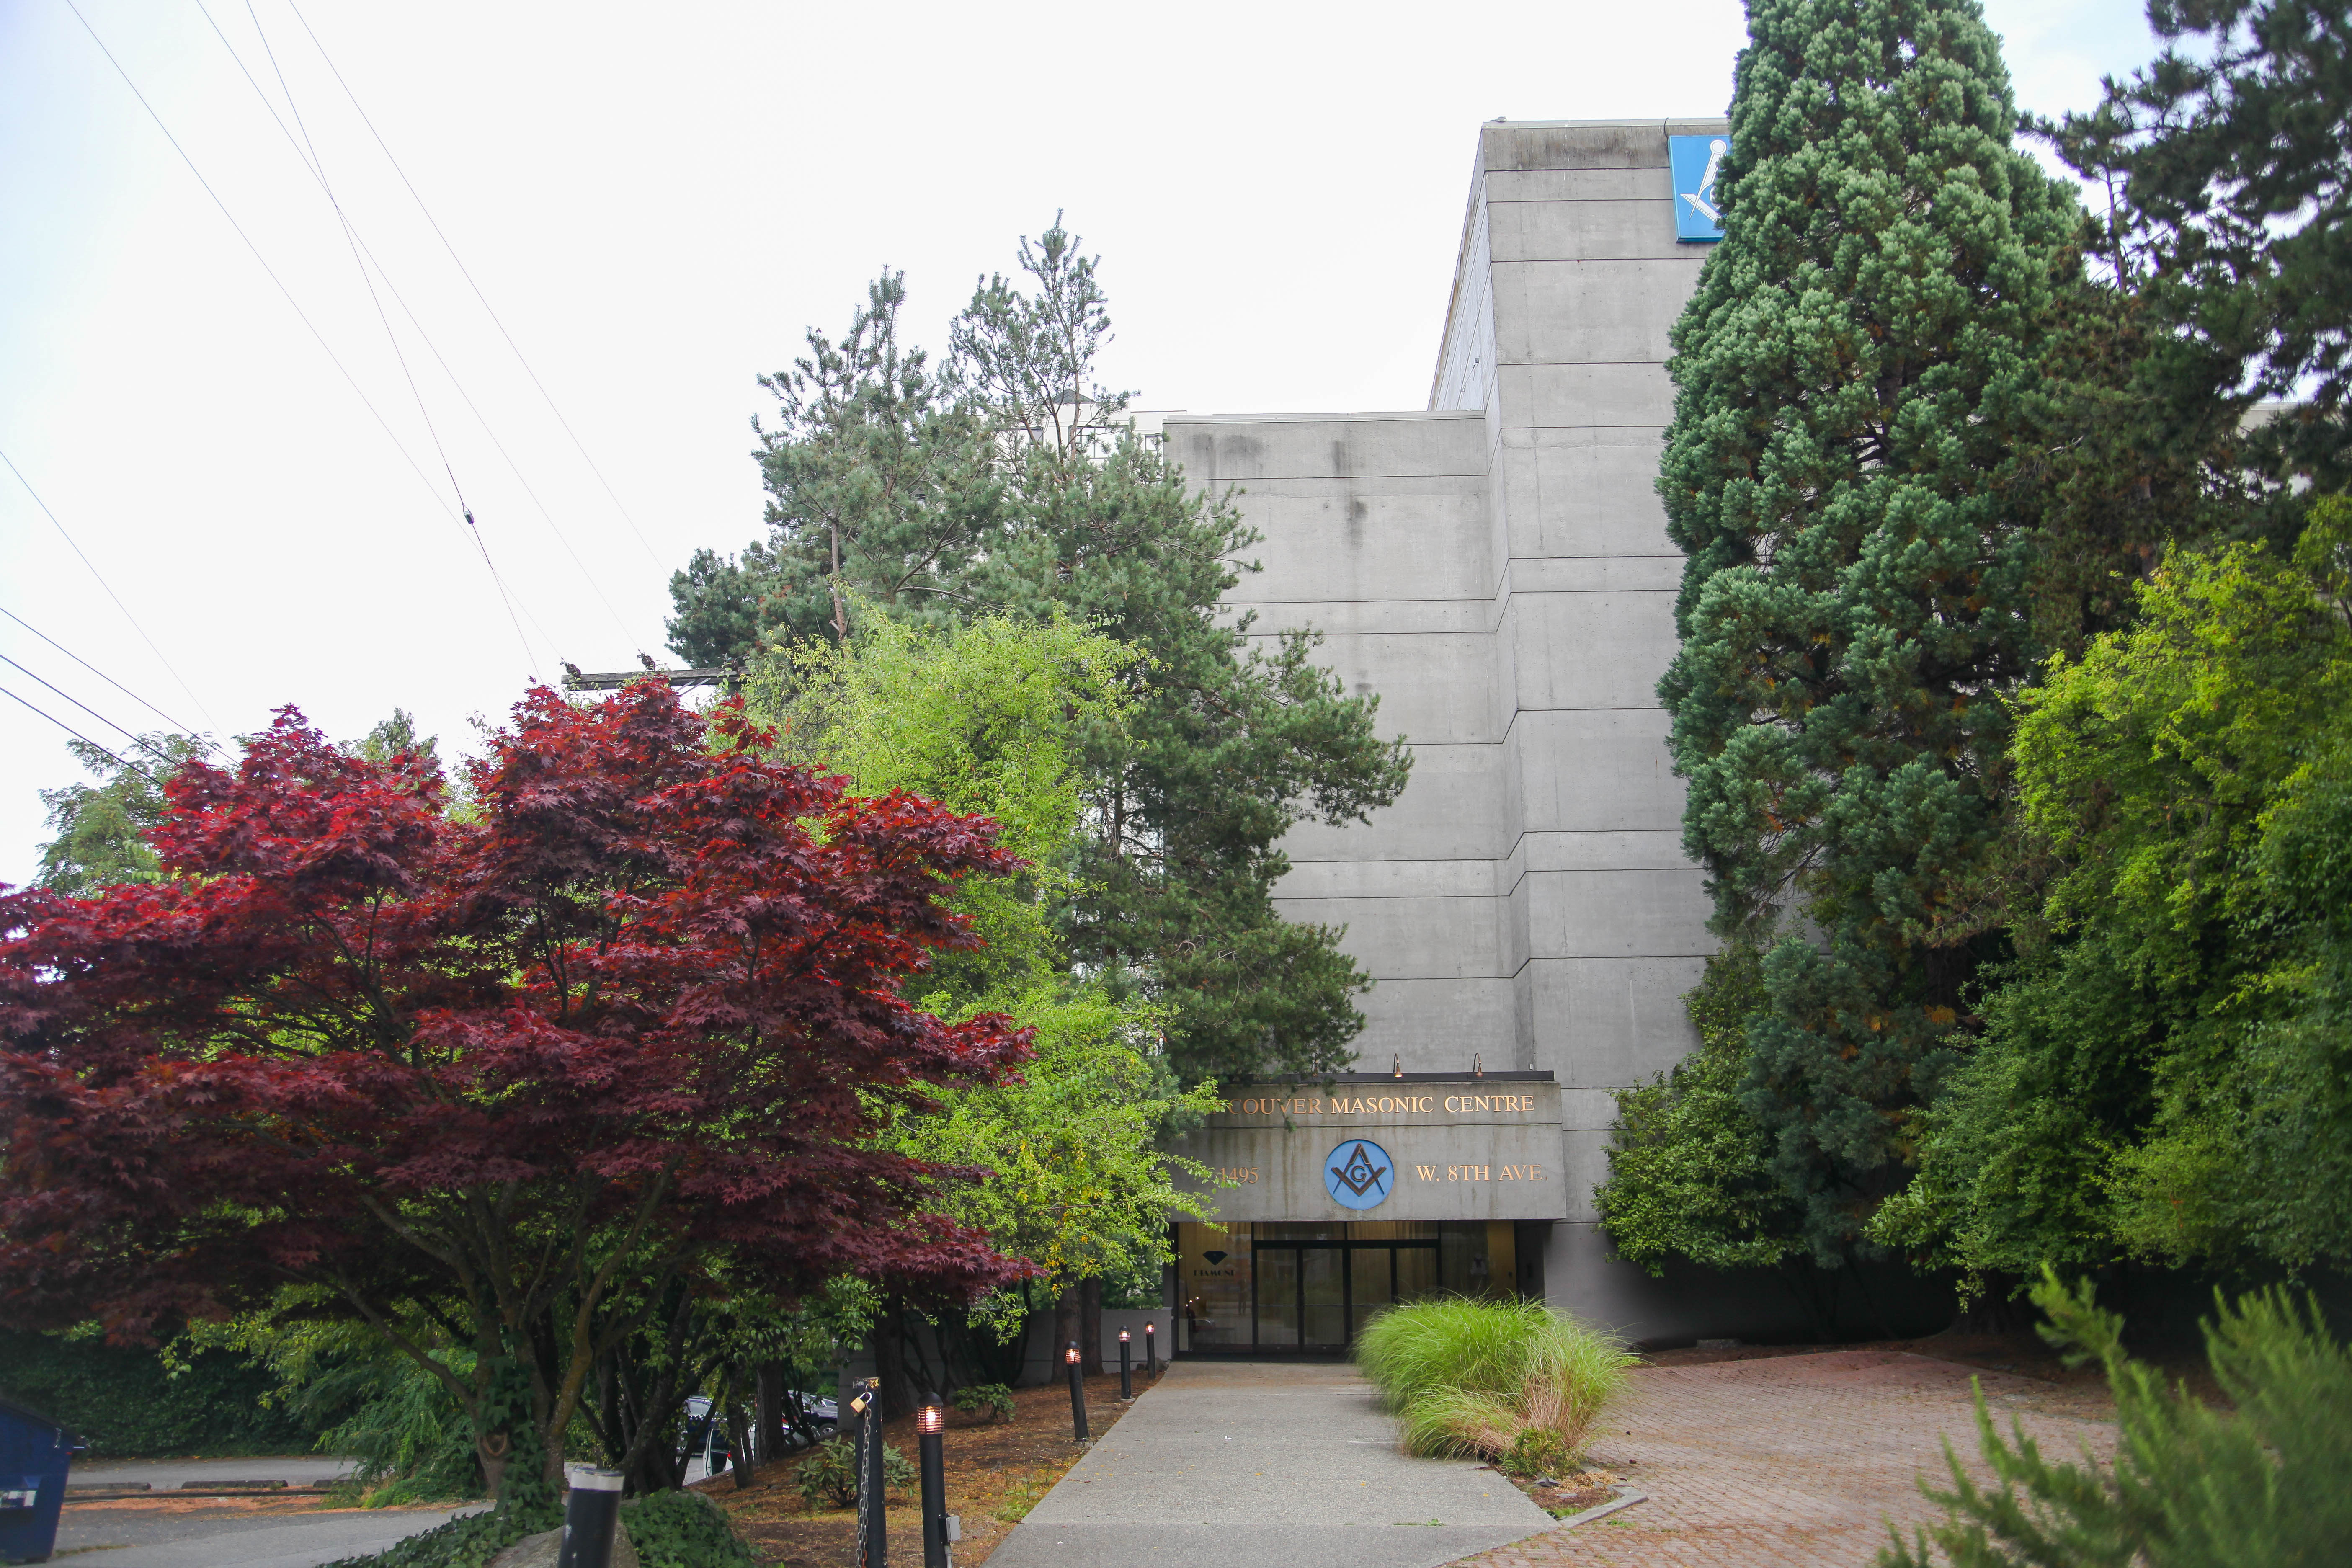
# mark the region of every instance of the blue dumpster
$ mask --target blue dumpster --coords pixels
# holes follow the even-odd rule
[[[0,1399],[0,1562],[28,1563],[46,1563],[53,1552],[71,1454],[81,1446],[73,1434],[62,1426],[8,1400]]]

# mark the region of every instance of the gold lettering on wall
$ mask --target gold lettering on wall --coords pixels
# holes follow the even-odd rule
[[[1536,1111],[1536,1097],[1533,1093],[1435,1095],[1412,1093],[1390,1095],[1291,1095],[1240,1098],[1224,1101],[1223,1111],[1229,1115],[1295,1118],[1333,1116],[1337,1117],[1443,1114],[1451,1118],[1526,1116]]]
[[[1491,1182],[1498,1177],[1504,1181],[1547,1181],[1545,1167],[1538,1163],[1504,1164],[1498,1167],[1486,1163],[1439,1165],[1416,1163],[1412,1168],[1417,1179],[1423,1182]]]

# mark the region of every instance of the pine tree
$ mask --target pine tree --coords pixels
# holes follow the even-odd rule
[[[1298,633],[1255,649],[1248,616],[1223,619],[1218,610],[1255,537],[1227,499],[1199,492],[1123,419],[1129,397],[1095,378],[1110,321],[1093,263],[1057,217],[1037,244],[1021,247],[1025,286],[998,276],[983,281],[955,326],[956,375],[993,410],[1004,467],[1009,529],[1003,548],[973,574],[974,590],[992,602],[1038,618],[1066,613],[1143,650],[1120,722],[1089,729],[1090,823],[1076,852],[1076,893],[1062,909],[1072,957],[1106,973],[1132,977],[1171,1007],[1169,1055],[1187,1081],[1317,1072],[1345,1067],[1362,1018],[1351,1001],[1370,982],[1339,946],[1341,930],[1286,921],[1273,906],[1273,888],[1289,867],[1276,842],[1296,823],[1355,821],[1402,793],[1410,763],[1401,742],[1381,742],[1373,727],[1377,699],[1354,697],[1312,658],[1317,638]]]
[[[1722,933],[1753,938],[1790,908],[1801,909],[1820,940],[1785,936],[1766,957],[1767,1005],[1750,1019],[1748,1109],[1773,1136],[1777,1173],[1803,1205],[1816,1258],[1837,1261],[1893,1174],[1905,1120],[1954,1062],[1965,988],[1998,910],[1992,889],[2009,724],[2001,697],[2032,668],[2031,455],[2051,414],[2039,361],[2080,218],[2072,196],[2011,145],[2016,113],[1996,40],[1971,0],[1749,0],[1750,41],[1736,68],[1730,155],[1720,183],[1726,229],[1673,336],[1677,401],[1659,479],[1673,535],[1688,558],[1676,613],[1682,647],[1659,689],[1674,716],[1673,753],[1689,783],[1685,846],[1708,867]]]
[[[1410,762],[1402,742],[1379,738],[1375,699],[1356,697],[1317,662],[1312,634],[1265,639],[1219,612],[1256,538],[1227,499],[1197,492],[1126,417],[1129,397],[1097,378],[1112,327],[1095,261],[1057,216],[1037,241],[1022,241],[1018,273],[985,277],[951,328],[950,358],[936,377],[895,336],[901,283],[886,276],[840,345],[814,331],[796,373],[765,379],[785,402],[785,424],[762,435],[772,536],[731,560],[703,550],[673,580],[672,647],[698,664],[721,664],[782,637],[845,641],[861,606],[904,620],[973,622],[992,613],[1089,624],[1143,655],[1124,668],[1118,710],[1081,723],[1087,816],[1051,904],[1068,958],[1115,986],[1135,986],[1169,1009],[1168,1055],[1188,1082],[1307,1073],[1343,1068],[1362,1019],[1352,1000],[1370,981],[1339,948],[1341,930],[1285,921],[1272,896],[1288,864],[1276,844],[1297,823],[1357,821],[1402,793]]]
[[[806,336],[810,352],[791,369],[758,378],[780,403],[772,429],[753,421],[768,501],[769,540],[750,544],[739,560],[700,550],[669,584],[677,614],[667,625],[672,647],[698,665],[724,663],[769,632],[846,641],[853,593],[908,619],[945,621],[962,602],[961,575],[987,549],[997,524],[997,497],[985,425],[978,410],[930,370],[924,352],[899,344],[898,315],[907,297],[902,274],[885,272],[838,342],[813,328]]]
[[[2116,205],[2105,247],[2124,286],[2142,293],[2164,330],[2153,337],[2135,390],[2154,413],[2193,426],[2219,416],[2233,425],[2259,398],[2291,399],[2294,412],[2250,429],[2241,460],[2282,488],[2300,479],[2323,493],[2352,481],[2352,5],[2346,0],[2148,0],[2149,26],[2167,44],[2159,58],[2125,81],[2109,80],[2098,109],[2039,127],[2081,173],[2105,184]],[[2301,510],[2284,494],[2279,520],[2291,522]]]

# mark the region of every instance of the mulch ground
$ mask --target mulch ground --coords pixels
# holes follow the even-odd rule
[[[958,1568],[977,1568],[1025,1513],[1084,1453],[1073,1439],[1067,1384],[1058,1381],[1051,1384],[1013,1390],[1015,1414],[1010,1421],[991,1421],[950,1410],[944,1442],[947,1511],[961,1517],[962,1539],[952,1550]],[[854,1568],[855,1511],[804,1506],[789,1459],[751,1470],[743,1490],[730,1474],[695,1487],[719,1503],[765,1568]],[[921,1537],[918,1499],[909,1491],[891,1494],[885,1516],[893,1560],[919,1563]],[[1114,1373],[1086,1379],[1090,1433],[1098,1439],[1123,1413]],[[919,1458],[913,1416],[887,1425],[885,1439],[913,1461]],[[1139,1394],[1149,1385],[1139,1370],[1134,1381]]]

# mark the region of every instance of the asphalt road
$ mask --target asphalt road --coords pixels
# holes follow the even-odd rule
[[[149,1505],[69,1504],[64,1510],[53,1559],[89,1568],[310,1568],[345,1557],[378,1551],[467,1510],[448,1508],[257,1513],[231,1503],[213,1508],[191,1504],[169,1510]]]
[[[69,1503],[63,1511],[54,1560],[87,1568],[312,1568],[337,1559],[378,1551],[468,1510],[446,1508],[325,1510],[225,1500],[166,1500],[184,1483],[280,1480],[295,1486],[320,1484],[348,1472],[354,1461],[331,1456],[303,1455],[253,1458],[90,1461],[73,1465],[68,1479],[72,1487],[148,1483],[157,1500]]]

